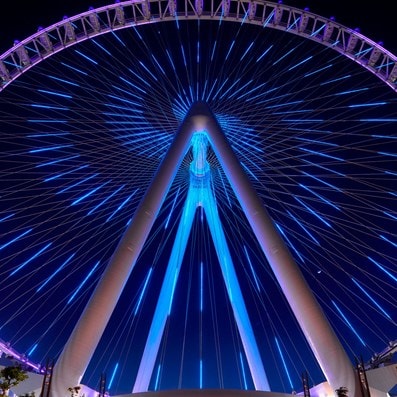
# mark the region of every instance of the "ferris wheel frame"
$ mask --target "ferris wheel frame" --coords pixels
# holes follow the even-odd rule
[[[98,8],[92,8],[88,11],[69,18],[65,16],[63,20],[46,28],[39,27],[38,32],[20,42],[15,40],[14,46],[0,56],[0,92],[18,77],[43,60],[70,46],[97,36],[114,31],[144,24],[178,20],[223,20],[233,22],[242,22],[291,33],[316,42],[331,48],[357,63],[379,78],[397,93],[397,57],[382,46],[363,35],[358,31],[337,23],[333,18],[325,18],[309,11],[277,3],[261,0],[212,0],[204,2],[204,0],[185,0],[179,3],[174,0],[129,0]]]
[[[265,1],[212,0],[204,5],[203,0],[190,1],[186,0],[177,6],[176,1],[155,0],[133,1],[118,2],[112,5],[90,10],[70,18],[66,17],[61,21],[47,28],[40,28],[38,32],[21,42],[15,42],[13,47],[0,57],[0,92],[17,78],[42,61],[70,46],[103,34],[145,24],[181,20],[223,20],[231,22],[247,23],[265,28],[266,27],[294,34],[321,44],[336,51],[362,66],[380,79],[397,92],[397,57],[378,44],[356,31],[339,24],[332,19],[324,18],[305,10]]]

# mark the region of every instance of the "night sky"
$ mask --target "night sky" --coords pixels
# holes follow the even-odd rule
[[[360,357],[367,361],[397,337],[397,236],[396,232],[397,124],[396,92],[372,74],[332,49],[288,33],[241,23],[182,21],[137,26],[94,38],[60,52],[37,65],[0,92],[0,291],[4,301],[0,308],[0,337],[34,362],[45,365],[47,359],[56,359],[136,210],[189,108],[197,99],[207,102],[281,235],[352,361]],[[173,299],[150,388],[254,388],[207,221],[209,217],[199,208],[194,218]],[[217,156],[210,147],[208,151],[212,187],[227,241],[272,391],[302,391],[301,374],[308,371],[311,386],[325,380],[261,249]],[[82,382],[96,388],[101,374],[106,373],[111,394],[130,393],[188,193],[191,153],[185,154],[156,220]],[[396,53],[392,8],[361,5],[359,1],[342,2],[290,1],[283,4],[305,8],[355,29]],[[107,2],[42,2],[39,8],[28,2],[12,15],[0,14],[0,52],[5,52],[15,39],[21,40],[43,27]]]

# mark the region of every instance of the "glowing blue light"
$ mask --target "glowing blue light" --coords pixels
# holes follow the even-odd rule
[[[140,40],[143,41],[143,39],[137,28],[136,28],[134,25],[133,30]]]
[[[119,43],[125,47],[126,47],[126,45],[121,39],[114,31],[115,30],[111,30],[111,32],[115,38],[119,41]]]
[[[208,100],[211,96],[211,94],[217,84],[217,78],[216,78],[213,84],[212,85],[212,86],[207,96],[206,100],[208,101]]]
[[[200,265],[200,312],[204,311],[203,310],[203,262],[201,262]]]
[[[381,270],[396,282],[397,282],[397,277],[396,277],[381,265],[374,260],[370,257],[367,258],[369,259]]]
[[[293,48],[290,50],[281,57],[279,58],[274,62],[273,62],[272,66],[276,65],[277,64],[286,57],[294,51],[295,51],[296,48]]]
[[[328,24],[323,24],[320,28],[313,32],[312,32],[310,36],[312,37],[316,36],[319,33],[324,29],[325,31],[325,29],[327,25]]]
[[[386,102],[374,102],[372,103],[366,103],[351,105],[347,106],[350,108],[367,107],[371,107],[376,106],[385,105],[388,103]]]
[[[397,157],[397,154],[393,153],[385,152],[378,152],[379,154],[387,156],[396,157]]]
[[[243,359],[243,357],[241,352],[241,350],[239,355],[240,357],[240,362],[242,371],[244,386],[244,390],[248,390],[247,381],[245,371]]]
[[[289,106],[302,103],[303,102],[305,101],[301,100],[296,100],[298,101],[285,102],[272,105],[268,106],[267,105],[267,109],[277,108],[285,106]]]
[[[254,81],[252,80],[249,81],[241,87],[235,91],[232,92],[230,96],[230,98],[233,97],[241,91],[243,90]]]
[[[58,194],[63,193],[77,186],[78,186],[83,183],[97,176],[99,174],[92,174],[86,178],[75,183],[66,187],[60,191],[55,194]]]
[[[29,119],[26,121],[33,123],[67,123],[67,120],[55,119]]]
[[[91,41],[105,52],[109,55],[112,56],[112,54],[105,48],[96,41],[97,40],[91,39]]]
[[[245,52],[243,54],[240,59],[240,61],[243,60],[243,59],[247,54],[252,47],[254,43],[254,40],[247,48]]]
[[[277,337],[275,337],[275,341],[284,367],[285,371],[286,372],[289,383],[292,390],[294,389],[292,381],[287,367],[286,362],[283,355],[281,348],[278,341]]]
[[[303,109],[299,110],[295,109],[296,110],[291,110],[280,112],[276,112],[272,114],[279,115],[291,114],[306,113],[312,113],[313,111],[313,109]],[[300,119],[298,122],[311,122],[315,121],[313,119],[303,120]],[[317,118],[316,122],[320,121]],[[289,119],[288,121],[290,121]]]
[[[375,305],[385,316],[391,320],[393,319],[390,316],[380,305],[362,286],[353,278],[352,279],[352,280],[360,289]]]
[[[241,78],[237,79],[236,80],[232,85],[229,86],[229,87],[220,97],[221,100],[225,95],[227,95],[228,92],[233,89],[235,85],[236,85],[240,82]],[[215,95],[217,95],[216,93]]]
[[[66,175],[68,175],[72,173],[88,167],[88,165],[84,165],[74,169],[72,169],[68,171],[58,174],[55,175],[51,177],[44,179],[44,182],[48,182],[62,177]]]
[[[375,48],[370,47],[370,48],[365,49],[361,51],[355,53],[355,57],[362,56],[373,50]]]
[[[88,280],[92,275],[96,269],[100,262],[98,261],[90,271],[84,279],[71,296],[67,302],[67,304],[70,304]]]
[[[106,220],[106,222],[110,221],[117,212],[121,210],[124,206],[136,193],[139,189],[138,187],[134,192],[123,201],[119,206]]]
[[[249,263],[253,276],[258,292],[260,291],[260,288],[256,274],[252,265],[252,263],[246,247],[244,244],[244,248],[245,254]]]
[[[312,56],[310,56],[308,57],[297,64],[289,68],[288,71],[292,70],[298,67],[304,63],[305,63],[314,57]]]
[[[14,216],[16,214],[14,213],[7,215],[1,218],[0,217],[0,222],[4,221]]]
[[[228,78],[226,77],[223,83],[217,91],[213,96],[213,98],[216,98],[219,93],[226,84],[228,82]]]
[[[345,322],[352,331],[363,345],[366,346],[366,344],[363,339],[362,339],[349,321],[346,317],[341,310],[333,300],[332,302],[333,304],[339,313],[342,317]]]
[[[42,248],[31,257],[19,266],[13,271],[10,274],[10,276],[12,276],[16,273],[23,268],[32,261],[49,247],[53,243],[48,243],[47,245]]]
[[[334,173],[340,176],[345,177],[346,175],[342,173],[336,171],[328,168],[317,163],[314,163],[305,159],[301,158],[301,161],[303,161],[313,166],[321,168],[329,172]]]
[[[351,75],[347,75],[337,78],[329,80],[326,81],[321,83],[320,85],[325,85],[330,84],[335,82],[339,82],[339,81],[347,79],[351,77]],[[337,95],[341,95],[341,93],[337,93],[339,94],[335,94]]]
[[[200,62],[200,43],[198,39],[197,44],[197,56],[196,61],[198,65]]]
[[[166,75],[166,74],[160,63],[158,61],[152,53],[152,58],[153,58],[156,64],[163,74]]]
[[[211,61],[213,61],[213,58],[214,56],[217,43],[216,39],[214,42],[212,51],[211,56]]]
[[[243,25],[248,15],[248,7],[245,13],[243,18],[242,19],[241,25]]]
[[[390,139],[397,139],[397,136],[393,137],[394,136],[378,135],[370,135],[375,138]]]
[[[311,193],[320,199],[320,200],[329,205],[340,211],[340,208],[333,203],[323,197],[319,194],[313,191],[313,190],[306,186],[302,184],[299,184],[299,186],[303,187],[303,188]]]
[[[272,10],[272,11],[266,19],[263,24],[263,27],[266,27],[270,21],[273,17],[275,12],[275,9]]]
[[[261,88],[267,84],[266,82],[259,85],[255,85],[251,90],[245,92],[236,98],[236,99],[240,99],[244,97],[245,96],[251,95],[253,92]],[[251,98],[246,99],[248,100]]]
[[[334,143],[328,142],[327,142],[316,140],[310,139],[299,137],[295,138],[298,140],[299,140],[315,144],[325,145],[330,146],[337,147],[340,146]]]
[[[334,95],[343,95],[359,92],[366,91],[370,88],[362,88],[360,89],[350,90],[341,92]]]
[[[57,150],[67,148],[73,146],[72,144],[66,144],[68,145],[64,145],[52,146],[43,148],[35,149],[30,150],[29,153],[36,153],[48,151]]]
[[[301,17],[298,17],[298,18],[294,20],[290,26],[289,25],[286,31],[289,31],[294,28],[294,27],[301,19]]]
[[[229,50],[225,58],[225,62],[227,60],[230,54],[230,53],[232,50],[235,44],[235,40],[233,40],[229,48]]]
[[[119,76],[120,79],[131,86],[140,91],[143,93],[146,93],[146,91],[142,89],[130,81],[121,76]]]
[[[118,105],[107,103],[104,104],[108,107],[113,107],[118,109],[119,110],[124,110],[133,113],[142,113],[143,111],[142,109],[138,109],[130,107],[125,107]],[[104,115],[113,115],[121,117],[135,117],[133,116],[127,116],[126,114],[122,113],[117,113],[103,112]]]
[[[303,77],[308,77],[312,75],[320,72],[327,69],[332,67],[333,65],[331,64],[329,64],[321,68],[317,69],[316,70],[305,74]]]
[[[40,108],[56,110],[69,110],[69,108],[65,107],[56,106],[40,104],[30,104],[31,107]],[[39,136],[38,134],[37,136]]]
[[[142,98],[137,96],[136,93],[135,93],[130,90],[124,89],[119,86],[113,86],[114,89],[120,91],[126,95],[127,95],[135,99],[142,101]],[[130,98],[131,99],[125,98],[123,96],[123,101],[126,102],[128,102],[131,107],[131,105],[136,106],[143,106],[143,104],[139,102],[134,101]],[[109,97],[113,97],[112,95],[108,95]],[[118,100],[122,100],[120,96]]]
[[[183,48],[183,44],[181,44],[181,48],[182,54],[183,62],[185,66],[186,69],[187,67],[186,58],[185,54],[185,50]]]
[[[128,140],[128,143],[132,143],[135,144],[138,142],[151,140],[147,138],[152,138],[154,133],[158,133],[157,131],[152,129],[148,129],[147,131],[141,132],[136,132],[130,133],[126,135],[120,135],[115,138],[125,140],[128,138],[132,138],[134,139]],[[136,131],[141,131],[141,127],[136,129],[132,128],[130,130]],[[123,115],[119,115],[122,116],[123,118]]]
[[[294,123],[319,123],[324,122],[324,119],[282,119],[281,122]]]
[[[110,389],[114,380],[118,367],[119,364],[117,362],[113,370],[111,378],[109,382],[108,388]]]
[[[110,182],[108,181],[88,192],[84,195],[74,201],[73,201],[71,205],[73,206],[79,203],[85,199],[86,198],[90,196],[100,189],[108,183]]]
[[[330,223],[329,223],[324,219],[320,216],[308,206],[299,199],[296,197],[294,197],[297,201],[303,205],[307,210],[315,216],[326,225],[329,227],[332,227]]]
[[[138,372],[137,380],[135,384],[145,388],[150,381],[161,340],[165,327],[167,319],[170,315],[176,287],[177,280],[193,222],[198,206],[204,207],[209,229],[213,240],[229,299],[230,300],[243,344],[250,347],[246,349],[249,365],[255,379],[267,384],[266,377],[247,311],[234,267],[233,262],[219,216],[212,186],[211,173],[205,171],[209,167],[201,160],[206,159],[206,144],[195,135],[195,139],[191,139],[193,160],[191,164],[191,181],[177,231],[155,311]],[[203,278],[200,268],[200,290],[202,290]],[[201,177],[201,184],[191,183]]]
[[[61,79],[61,78],[49,75],[48,77],[54,80],[59,81],[63,83],[69,84],[70,85],[79,87],[80,85],[74,82],[69,81],[64,79]]]
[[[80,155],[76,155],[72,156],[55,160],[44,163],[38,164],[34,167],[38,168],[50,165],[56,164],[61,162],[70,160],[76,158],[80,157]]]
[[[70,69],[82,74],[86,76],[89,74],[79,69],[67,64],[63,62],[61,62],[61,64],[69,68]]]
[[[169,52],[167,48],[166,51],[166,52],[171,65],[174,71],[176,71],[176,69],[172,58],[171,57]]]
[[[98,62],[93,59],[90,57],[81,52],[82,51],[75,50],[76,53],[80,55],[84,58],[93,63],[96,65],[98,65]]]
[[[340,161],[345,161],[341,158],[326,154],[326,153],[319,152],[305,148],[300,147],[300,150],[302,150],[310,153],[313,154],[320,156],[329,158],[334,159]]]
[[[27,354],[28,357],[31,356],[38,346],[37,342],[36,344],[33,345]]]
[[[173,201],[172,207],[168,215],[165,225],[165,229],[169,228],[168,227],[169,222],[175,206],[176,201],[179,195],[180,188],[179,187]]]
[[[134,315],[136,315],[139,309],[142,299],[144,295],[152,273],[152,267],[151,267],[145,279],[143,288],[142,288],[136,307],[134,313]]]
[[[69,99],[70,99],[74,98],[70,95],[62,93],[51,91],[39,89],[38,92],[39,92],[51,95],[62,97]]]
[[[131,69],[128,69],[130,72],[142,82],[149,87],[151,87],[150,83],[139,74],[135,72]]]
[[[341,192],[343,191],[339,188],[319,178],[304,171],[302,171],[303,174],[320,182],[328,186],[337,191]]]
[[[218,169],[218,171],[223,188],[225,194],[229,204],[229,208],[230,207],[232,206],[230,198],[228,193],[226,187],[223,176],[220,169]]]
[[[160,372],[161,368],[161,364],[159,364],[157,370],[155,383],[154,390],[156,391],[158,390],[159,382]]]
[[[256,180],[258,180],[257,176],[243,163],[241,161],[241,164],[246,171],[247,172]]]
[[[301,222],[297,220],[295,216],[289,211],[287,209],[287,212],[295,221],[308,235],[315,243],[319,245],[319,243],[317,239],[305,228]]]
[[[201,358],[200,360],[200,373],[199,378],[200,376],[199,383],[199,388],[202,389],[203,387],[203,363]]]
[[[265,50],[256,61],[257,62],[259,61],[272,49],[273,45],[273,44]]]
[[[62,265],[46,279],[44,283],[35,291],[38,292],[54,278],[56,274],[58,274],[66,265],[70,260],[74,257],[75,253],[71,254]]]
[[[397,244],[386,237],[382,235],[380,235],[381,238],[391,244],[395,247],[397,248]]]
[[[131,104],[131,100],[129,99],[123,98],[115,95],[111,95],[109,94],[108,96],[113,99],[120,100],[118,101],[124,102],[130,104]]]
[[[3,63],[14,67],[18,69],[20,69],[23,67],[19,65],[12,62],[10,62],[5,60],[2,62],[5,62]]]
[[[70,132],[57,132],[55,133],[42,133],[29,135],[26,137],[31,138],[35,138],[52,137],[56,137],[61,136],[70,135]]]
[[[303,262],[305,261],[299,252],[294,246],[285,233],[281,227],[276,223],[277,224],[275,224],[278,229],[284,237],[288,243],[290,247],[291,247],[301,260]]]
[[[178,276],[179,272],[179,268],[176,268],[173,279],[170,301],[169,302],[168,315],[170,315],[172,307],[173,300],[175,291],[176,283]]]
[[[32,229],[29,229],[19,235],[8,242],[0,246],[0,250],[4,249],[5,248],[14,242],[18,240],[24,236],[32,231]]]
[[[386,174],[393,175],[397,176],[397,172],[385,171],[383,172]]]

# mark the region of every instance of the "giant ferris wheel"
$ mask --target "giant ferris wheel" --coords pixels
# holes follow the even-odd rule
[[[54,379],[58,393],[80,382],[96,390],[99,377],[106,372],[110,394],[167,390],[252,390],[288,393],[302,388],[302,373],[312,387],[327,380],[333,388],[347,386],[356,396],[355,383],[349,376],[358,360],[370,368],[386,345],[395,349],[396,329],[397,109],[396,105],[397,57],[358,32],[305,10],[265,1],[170,1],[122,1],[62,20],[18,43],[0,57],[0,131],[1,147],[0,242],[1,276],[0,339],[22,353],[25,360],[44,368],[48,359],[55,359]]]

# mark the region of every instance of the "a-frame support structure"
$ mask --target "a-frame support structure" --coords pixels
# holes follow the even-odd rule
[[[206,131],[196,131],[192,137],[192,144],[193,160],[190,166],[190,184],[169,261],[151,326],[133,390],[133,392],[142,392],[148,390],[166,323],[172,303],[173,291],[177,282],[180,269],[196,211],[198,207],[202,207],[205,213],[220,265],[228,294],[256,390],[270,391],[269,385],[249,318],[226,239],[218,213],[214,194],[212,190],[211,173],[206,157],[208,142]]]
[[[146,193],[85,309],[76,325],[55,366],[50,397],[58,397],[64,394],[68,387],[79,384],[99,342],[120,295],[147,238],[171,184],[184,156],[191,145],[193,134],[205,131],[210,144],[223,168],[259,243],[306,338],[328,382],[334,390],[344,387],[348,388],[350,397],[360,397],[359,387],[353,366],[285,244],[279,235],[262,203],[212,113],[205,103],[199,102],[194,104],[183,122]],[[248,346],[244,346],[249,361],[249,349],[252,348],[252,362],[256,362],[256,342],[250,341]],[[267,379],[256,385],[254,370],[249,364],[257,390],[268,390]],[[141,383],[138,378],[133,391],[146,391],[148,382]],[[245,308],[234,309],[234,315],[244,315]],[[141,379],[145,379],[150,370],[142,372]],[[239,327],[240,335],[244,338],[244,332]],[[210,230],[213,236],[217,232]],[[260,368],[260,375],[264,374]]]

